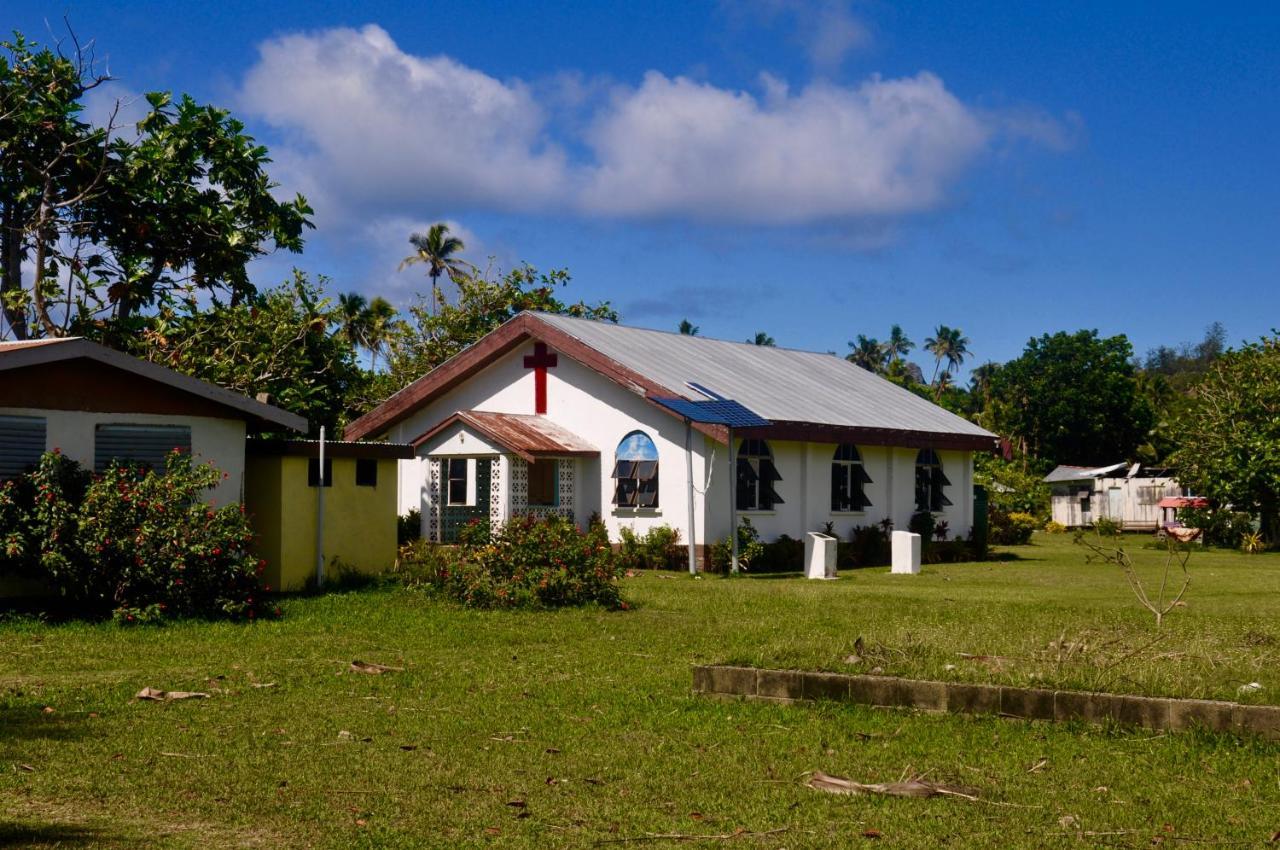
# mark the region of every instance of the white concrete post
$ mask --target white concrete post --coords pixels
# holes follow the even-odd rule
[[[807,579],[837,579],[837,538],[825,534],[814,532],[808,532],[805,539],[805,555],[806,575]]]
[[[891,573],[896,574],[919,574],[921,567],[921,554],[922,550],[921,535],[906,531],[893,531],[892,536],[892,564]]]

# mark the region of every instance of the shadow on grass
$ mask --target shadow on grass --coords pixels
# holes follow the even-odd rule
[[[73,741],[84,737],[90,732],[86,727],[87,716],[79,713],[63,714],[58,712],[46,713],[42,703],[28,703],[0,707],[0,753],[8,745],[18,742],[40,739],[59,741]]]
[[[112,837],[93,827],[73,824],[45,823],[22,821],[0,820],[0,848],[35,847],[106,846],[120,843],[121,839]]]

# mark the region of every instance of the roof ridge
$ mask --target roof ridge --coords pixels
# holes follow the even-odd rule
[[[692,340],[698,343],[716,343],[744,347],[750,349],[781,351],[842,359],[838,354],[788,346],[770,345],[758,345],[749,341],[740,341],[697,334],[683,334],[677,331],[646,327],[579,316],[544,311],[526,310],[521,312],[538,319],[545,317],[583,322],[626,330],[665,335]]]

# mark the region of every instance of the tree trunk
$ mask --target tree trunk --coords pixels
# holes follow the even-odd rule
[[[0,215],[0,309],[14,339],[21,340],[27,339],[29,334],[26,311],[22,309],[10,309],[7,305],[7,299],[22,291],[21,263],[22,233],[18,225],[18,214],[13,202],[6,202]]]

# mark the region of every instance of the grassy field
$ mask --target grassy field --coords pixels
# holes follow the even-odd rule
[[[723,661],[949,678],[1265,701],[1280,701],[1280,557],[1197,552],[1188,599],[1158,634],[1113,567],[1090,564],[1063,538],[1042,537],[1008,561],[930,567],[916,578],[863,569],[829,584],[782,576],[730,579],[648,574],[624,580],[627,612],[484,613],[464,611],[394,587],[288,600],[282,621],[245,625],[197,623],[138,629],[14,619],[0,623],[0,846],[127,846],[145,840],[161,846],[666,846],[703,839],[714,846],[823,847],[865,844],[897,847],[1124,846],[1266,846],[1280,827],[1280,745],[1200,733],[1170,734],[883,711],[827,704],[793,707],[692,697],[689,664]],[[834,797],[803,786],[813,769],[871,782],[918,774],[968,787],[979,800]],[[210,699],[155,704],[131,699],[143,687],[210,691]],[[404,668],[378,676],[348,672],[353,658]],[[1144,574],[1158,570],[1161,553],[1137,549]],[[1256,681],[1265,689],[1238,698],[1239,685]],[[862,658],[847,664],[859,636]]]

